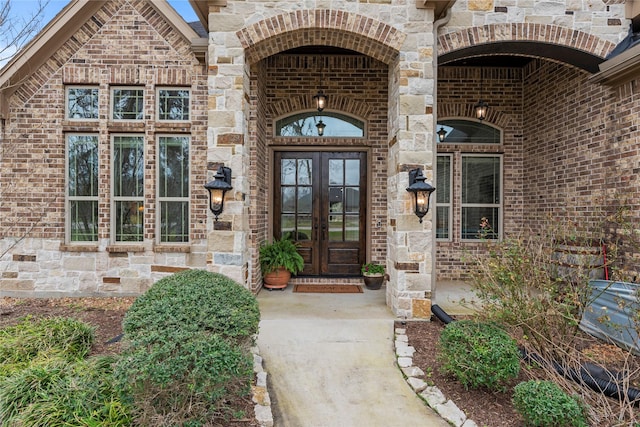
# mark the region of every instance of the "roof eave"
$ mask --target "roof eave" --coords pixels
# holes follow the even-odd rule
[[[640,77],[640,43],[616,56],[599,64],[599,72],[590,77],[590,82],[607,84],[613,86],[617,86],[636,78]]]
[[[57,51],[67,40],[74,33],[109,0],[71,0],[43,29],[0,70],[0,90],[3,94],[6,101],[17,88],[22,81],[49,59],[52,53]],[[195,30],[165,1],[150,1],[151,5],[187,40],[191,43],[193,47],[201,51],[201,47],[196,46],[199,42],[193,42],[201,39]],[[194,52],[198,58],[204,58],[201,52]]]
[[[456,0],[416,0],[416,7],[420,9],[434,9],[434,22],[440,19],[446,15],[447,10],[451,8],[456,2]]]

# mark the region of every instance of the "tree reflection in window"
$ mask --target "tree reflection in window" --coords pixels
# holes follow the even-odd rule
[[[326,126],[323,137],[364,137],[364,122],[358,119],[343,114],[323,111],[321,115],[314,111],[295,114],[276,121],[276,135],[286,137],[318,137],[318,132],[316,125],[321,119]]]
[[[442,120],[438,122],[438,129],[444,129],[445,133],[445,138],[439,143],[444,144],[459,144],[463,143],[480,144],[501,144],[501,130],[488,124],[473,120],[459,119],[452,119],[450,120]]]

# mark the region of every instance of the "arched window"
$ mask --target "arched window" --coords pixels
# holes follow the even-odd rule
[[[319,137],[317,125],[321,121],[325,125],[323,137],[364,137],[364,122],[358,119],[339,113],[323,111],[321,114],[316,111],[311,111],[299,113],[285,117],[276,121],[276,136],[291,137]]]
[[[500,144],[502,135],[501,130],[483,122],[461,119],[451,119],[449,120],[443,120],[438,122],[438,143],[447,144]],[[444,139],[440,136],[444,130]]]

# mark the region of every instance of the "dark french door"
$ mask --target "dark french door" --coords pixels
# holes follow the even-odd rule
[[[355,276],[360,274],[360,267],[366,260],[366,197],[367,193],[366,160],[366,152],[275,152],[274,234],[277,238],[289,232],[298,243],[299,251],[305,261],[305,267],[301,275],[318,276]]]

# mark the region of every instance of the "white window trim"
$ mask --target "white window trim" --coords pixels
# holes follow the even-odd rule
[[[95,201],[99,203],[99,193],[100,189],[98,188],[98,195],[94,196],[70,196],[69,193],[69,148],[69,136],[95,136],[97,139],[97,149],[99,153],[100,142],[98,133],[67,133],[65,136],[65,243],[71,245],[97,245],[99,240],[99,223],[98,226],[98,239],[95,241],[71,241],[71,201]],[[98,175],[100,172],[100,158],[98,154]],[[98,178],[98,186],[99,188],[99,176]],[[98,218],[100,214],[98,210]]]
[[[156,244],[160,246],[178,246],[182,245],[187,246],[191,244],[190,223],[191,225],[191,206],[192,160],[191,150],[192,146],[192,139],[190,135],[180,134],[158,134],[156,137],[156,150],[159,159],[160,147],[160,139],[164,137],[174,137],[187,138],[189,151],[189,176],[188,195],[185,197],[160,197],[160,173],[159,160],[156,166],[156,212],[155,219],[156,223],[155,227],[156,233]],[[161,229],[161,214],[161,202],[173,202],[171,201],[188,202],[188,215],[187,219],[188,239],[186,242],[162,242]]]
[[[454,185],[453,160],[453,154],[449,153],[438,153],[437,157],[449,157],[449,203],[435,203],[434,220],[434,225],[437,225],[437,207],[442,206],[448,207],[448,238],[437,238],[437,227],[436,230],[436,241],[445,242],[451,242],[453,239],[453,189]],[[437,193],[438,186],[437,179],[438,174],[436,169],[434,175],[435,179],[434,184]],[[437,166],[437,158],[436,160],[436,168]]]
[[[165,123],[169,122],[174,123],[187,123],[191,122],[192,118],[192,92],[190,87],[178,87],[169,86],[165,87],[156,87],[156,101],[155,114],[157,121]],[[169,91],[174,90],[187,91],[189,95],[188,103],[189,115],[189,119],[176,120],[172,119],[160,119],[160,91],[167,90]]]
[[[117,122],[124,122],[139,123],[144,122],[146,102],[145,98],[146,90],[145,86],[111,86],[110,91],[109,114],[110,120]],[[114,102],[115,98],[114,93],[115,90],[142,90],[142,119],[119,119],[114,116]]]
[[[143,195],[140,197],[124,197],[118,196],[117,201],[114,195],[115,184],[114,177],[114,141],[116,137],[138,137],[142,138],[143,160],[143,170],[146,170],[146,166],[147,162],[146,157],[146,150],[145,135],[140,133],[116,133],[111,135],[110,142],[110,152],[109,152],[111,161],[110,168],[110,221],[110,231],[109,233],[111,245],[128,245],[130,246],[144,244],[144,232],[147,225],[143,223],[143,241],[116,241],[116,202],[119,201],[138,201],[142,200],[143,206],[145,206],[146,196],[146,184],[143,178]]]
[[[65,85],[65,120],[77,122],[95,122],[99,120],[100,100],[100,91],[98,85]],[[98,89],[98,117],[94,118],[74,118],[69,116],[70,113],[69,108],[69,89]]]
[[[480,239],[462,239],[462,210],[466,207],[498,207],[498,212],[499,228],[497,232],[498,238],[496,239],[486,239],[493,241],[502,241],[504,227],[503,216],[504,210],[503,206],[504,198],[503,194],[504,190],[504,160],[502,154],[492,153],[462,153],[460,159],[460,178],[462,181],[462,159],[465,157],[496,157],[500,159],[500,190],[499,194],[500,200],[500,204],[464,204],[463,206],[462,199],[463,190],[460,186],[460,193],[458,196],[460,203],[460,207],[458,212],[460,221],[459,222],[460,227],[459,232],[460,241],[466,243],[476,243],[483,241]]]

